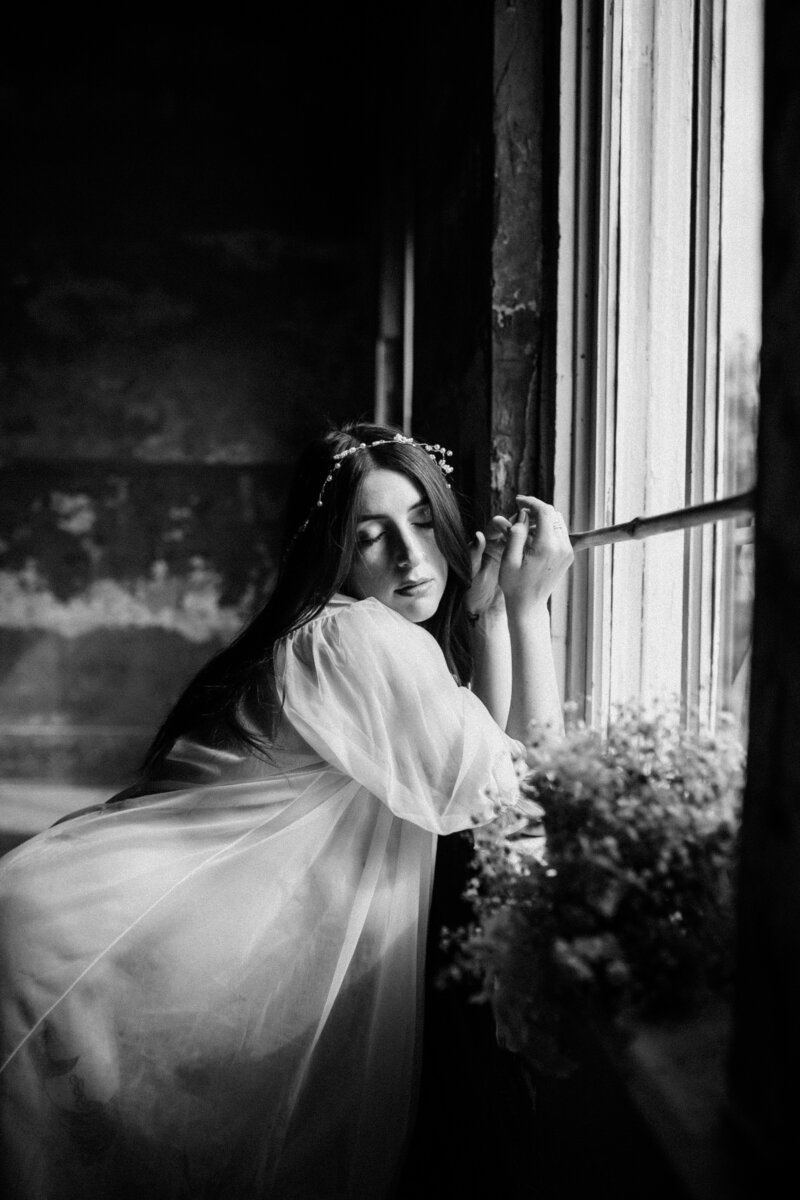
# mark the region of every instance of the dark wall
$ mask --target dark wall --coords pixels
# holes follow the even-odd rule
[[[474,502],[478,521],[495,511],[514,512],[515,495],[521,491],[552,499],[554,450],[559,8],[545,0],[496,0],[465,6],[453,0],[417,5],[416,20],[406,23],[406,113],[404,150],[410,175],[415,237],[414,425],[417,435],[444,442],[455,451],[459,484]]]
[[[257,26],[202,23],[29,30],[4,43],[1,115],[8,203],[0,232],[0,737],[4,776],[110,783],[125,776],[180,687],[267,591],[275,568],[283,496],[291,459],[324,415],[336,419],[370,413],[372,404],[376,130],[368,28],[356,5],[346,11],[290,11]]]
[[[458,487],[480,506],[487,504],[490,450],[492,225],[493,221],[493,8],[490,2],[465,6],[454,0],[441,0],[425,6],[408,37],[409,89],[407,151],[412,180],[415,241],[414,424],[416,434],[454,449]]]
[[[534,494],[551,502],[553,496],[555,444],[555,365],[558,225],[559,59],[560,18],[558,7],[545,0],[519,0],[514,5],[495,0],[495,47],[494,162],[495,198],[492,267],[492,382],[491,489],[493,509],[513,513],[517,493]]]
[[[797,1130],[800,1117],[800,953],[800,621],[800,368],[797,351],[800,308],[800,89],[795,53],[800,37],[800,9],[770,0],[765,7],[763,283],[763,338],[761,356],[755,590],[747,781],[743,818],[739,910],[739,974],[732,1073],[734,1115],[746,1146],[757,1151],[766,1195],[780,1193],[787,1168],[796,1173],[799,1160]],[[775,1167],[775,1183],[767,1172]]]

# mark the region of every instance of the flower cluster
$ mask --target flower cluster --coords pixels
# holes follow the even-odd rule
[[[565,1013],[600,1012],[622,1025],[632,1018],[656,1019],[682,1016],[729,989],[733,970],[733,893],[743,770],[743,753],[728,725],[713,734],[688,730],[669,712],[650,715],[630,706],[618,712],[605,736],[570,718],[565,739],[557,745],[543,743],[530,749],[522,809],[476,832],[475,870],[468,892],[476,916],[473,925],[449,935],[457,950],[455,972],[468,970],[482,982],[481,998],[491,1000],[507,1045],[525,1052],[542,1070],[557,1072],[566,1066],[559,1043]]]

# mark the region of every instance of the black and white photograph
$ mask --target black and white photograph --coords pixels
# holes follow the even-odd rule
[[[0,45],[3,219],[0,223],[0,1196],[9,1200],[762,1200],[795,1194],[800,1155],[800,5],[780,0],[312,0],[246,12],[25,11]]]

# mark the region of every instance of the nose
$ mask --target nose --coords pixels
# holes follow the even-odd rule
[[[398,531],[397,556],[398,566],[414,569],[422,560],[421,547],[412,530]]]

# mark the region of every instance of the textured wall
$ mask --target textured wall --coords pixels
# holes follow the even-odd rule
[[[417,211],[414,429],[451,446],[457,453],[457,481],[476,502],[477,512],[514,511],[514,495],[521,490],[551,498],[553,481],[555,378],[554,340],[557,183],[558,11],[548,0],[518,0],[470,7],[468,12],[452,0],[426,6],[425,36],[409,42],[409,71],[417,98],[409,156]]]
[[[456,485],[483,509],[488,501],[492,196],[492,5],[464,5],[455,0],[439,0],[434,4],[418,4],[423,11],[409,37],[406,86],[409,94],[407,126],[409,142],[407,149],[415,214],[414,428],[418,435],[453,448]]]
[[[322,18],[303,38],[298,20],[285,17],[268,30],[137,29],[84,41],[77,29],[63,41],[23,35],[5,74],[7,103],[0,118],[14,178],[12,215],[0,230],[3,319],[0,336],[0,744],[5,777],[112,783],[126,776],[170,702],[197,667],[235,631],[273,579],[288,464],[323,415],[338,419],[371,411],[372,297],[369,118],[360,123],[359,48],[354,25]]]
[[[555,280],[557,237],[557,93],[558,40],[557,15],[546,0],[521,0],[513,4],[496,0],[494,77],[495,222],[492,257],[492,380],[491,489],[493,511],[514,512],[516,493],[531,493],[552,500],[553,478],[555,391]]]

